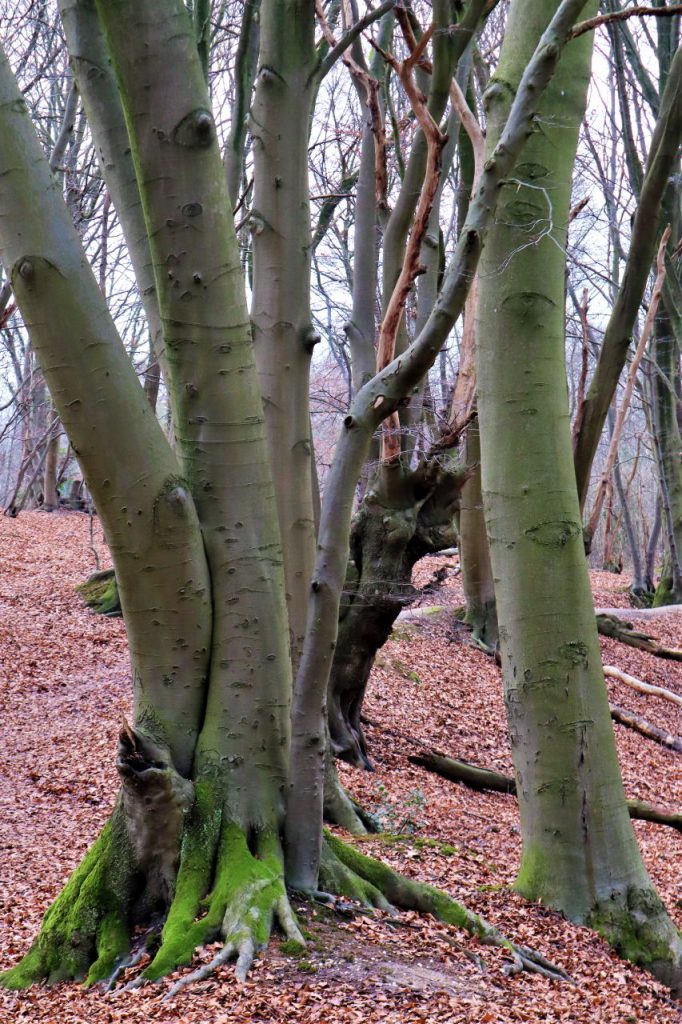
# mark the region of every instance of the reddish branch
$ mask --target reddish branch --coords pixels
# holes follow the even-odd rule
[[[458,374],[451,402],[447,432],[438,444],[439,449],[453,446],[475,414],[476,382],[476,335],[475,331],[478,293],[478,274],[473,280],[466,300]],[[474,159],[474,171],[471,189],[472,195],[476,191],[485,160],[485,138],[476,118],[468,105],[465,97],[457,82],[453,79],[450,89],[451,100],[471,143]]]
[[[441,173],[440,158],[446,139],[429,112],[425,97],[414,81],[414,68],[420,62],[433,33],[433,24],[416,43],[410,29],[406,37],[412,53],[403,61],[399,61],[391,54],[381,51],[384,58],[395,71],[405,90],[418,123],[424,134],[427,146],[426,169],[419,199],[401,270],[388,303],[379,331],[377,358],[377,372],[385,369],[394,359],[396,340],[407,299],[416,277],[424,271],[419,258],[422,243],[428,224]],[[382,441],[382,460],[396,461],[400,454],[399,420],[397,412],[392,414],[385,426]],[[400,17],[401,26],[407,24],[407,19]]]
[[[571,39],[576,38],[585,33],[593,30],[602,25],[625,20],[637,16],[650,16],[661,17],[672,16],[682,13],[682,5],[674,5],[667,7],[652,8],[643,6],[634,6],[621,11],[616,11],[601,15],[595,17],[576,24],[569,37]]]
[[[578,383],[576,413],[573,426],[573,444],[574,450],[579,436],[583,419],[586,387],[589,363],[589,327],[587,317],[589,306],[588,291],[585,287],[583,291],[582,300],[579,311],[581,326],[581,341],[582,349],[581,370]]]
[[[0,329],[5,329],[11,317],[17,308],[16,303],[11,302],[0,315]]]

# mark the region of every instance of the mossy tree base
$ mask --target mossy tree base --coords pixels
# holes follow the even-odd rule
[[[682,938],[652,885],[616,885],[614,881],[593,879],[591,908],[586,911],[576,911],[577,904],[567,903],[555,885],[555,865],[546,862],[543,854],[527,846],[524,850],[521,866],[514,888],[521,895],[529,900],[538,901],[565,914],[568,919],[594,929],[625,959],[649,972],[670,988],[676,998],[682,997]]]
[[[676,591],[673,578],[672,576],[662,576],[659,582],[653,597],[652,607],[656,608],[676,604],[682,603],[682,594]]]
[[[87,607],[99,614],[111,617],[118,617],[122,615],[122,611],[116,578],[113,568],[94,573],[85,581],[74,589],[80,594]]]
[[[130,947],[129,914],[134,882],[131,851],[120,802],[111,819],[44,917],[40,931],[30,950],[20,963],[0,976],[0,985],[9,989],[22,989],[41,982],[53,983],[76,980],[90,985],[108,978],[114,970],[117,962],[126,956]]]
[[[671,925],[670,919],[660,899],[653,888],[645,889],[629,887],[624,895],[616,894],[593,910],[586,923],[593,928],[625,959],[647,970],[669,987],[676,998],[682,998],[682,937]]]
[[[155,921],[149,901],[140,900],[140,886],[145,884],[134,867],[134,849],[128,840],[122,800],[101,835],[46,914],[38,938],[22,961],[0,979],[2,986],[19,990],[35,983],[73,980],[112,985],[127,968],[137,965],[152,935],[159,945],[149,965],[126,986],[132,988],[158,981],[181,966],[190,964],[198,947],[219,940],[224,944],[214,959],[183,976],[167,993],[169,999],[186,986],[209,976],[221,965],[236,959],[236,976],[244,981],[255,955],[266,946],[276,924],[296,950],[305,943],[289,901],[284,874],[284,860],[278,831],[268,828],[246,829],[226,815],[211,782],[196,783],[196,799],[185,825],[176,883],[162,930],[156,927],[139,937],[139,927]],[[320,878],[324,892],[302,894],[316,898],[353,900],[364,906],[394,913],[398,909],[417,910],[464,929],[483,942],[505,948],[513,958],[508,971],[532,970],[560,980],[568,976],[539,954],[507,939],[487,922],[439,890],[407,878],[330,834],[325,832]],[[146,906],[146,921],[135,911]]]

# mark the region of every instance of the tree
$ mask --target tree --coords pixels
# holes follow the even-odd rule
[[[645,870],[631,827],[622,787],[601,664],[571,447],[565,377],[565,245],[569,214],[571,177],[589,77],[590,45],[581,38],[571,45],[541,102],[538,117],[542,127],[528,140],[512,181],[501,191],[499,216],[482,258],[478,334],[478,400],[482,455],[483,492],[496,593],[506,707],[518,789],[523,848],[517,888],[529,898],[538,899],[596,928],[626,956],[650,967],[679,991],[682,984],[682,943]],[[498,68],[488,90],[488,145],[492,147],[532,45],[552,14],[553,3],[537,0],[512,8]],[[532,246],[527,240],[538,224],[552,225]]]
[[[276,920],[290,939],[302,941],[287,891],[342,893],[385,908],[389,902],[433,913],[511,950],[520,966],[547,965],[445,895],[407,879],[321,831],[326,744],[325,703],[346,568],[354,491],[377,428],[396,413],[429,370],[463,308],[500,191],[533,127],[537,99],[551,78],[583,0],[563,0],[530,58],[496,145],[491,151],[434,306],[413,342],[360,387],[345,418],[325,490],[312,566],[314,505],[308,418],[290,403],[307,403],[306,377],[312,343],[307,292],[309,233],[304,157],[308,118],[319,77],[368,22],[357,22],[325,56],[313,49],[313,5],[307,0],[262,0],[260,59],[253,112],[258,204],[250,215],[258,243],[253,269],[254,317],[249,317],[233,215],[206,86],[206,6],[196,4],[194,23],[181,0],[82,0],[63,2],[64,14],[87,14],[90,32],[72,35],[72,53],[87,77],[106,86],[113,66],[119,90],[101,94],[100,139],[125,122],[125,135],[110,151],[130,184],[129,146],[135,185],[122,204],[139,199],[150,260],[175,437],[169,445],[133,370],[42,153],[5,59],[0,65],[0,126],[7,141],[0,154],[0,255],[31,335],[53,399],[90,487],[112,552],[133,663],[136,720],[121,731],[118,759],[122,790],[108,825],[48,912],[35,944],[3,984],[87,977],[89,983],[115,976],[134,956],[133,932],[144,925],[159,944],[143,979],[156,979],[189,960],[196,946],[220,936],[225,945],[205,972],[234,956],[242,978]],[[427,139],[439,141],[440,132],[413,85],[413,68],[424,55],[433,27],[416,42],[405,29],[410,53],[395,65]],[[398,326],[413,276],[413,236],[390,300]],[[427,222],[437,164],[428,146],[432,172],[424,175],[415,223]],[[263,394],[274,408],[263,415]],[[302,465],[302,484],[290,475]],[[253,319],[260,376],[254,359]],[[298,117],[296,136],[285,134]],[[89,116],[97,123],[93,93]]]

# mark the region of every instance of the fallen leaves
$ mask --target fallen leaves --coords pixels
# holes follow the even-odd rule
[[[376,769],[372,774],[341,766],[344,782],[369,810],[388,803],[397,819],[413,819],[414,833],[401,840],[372,836],[362,845],[408,875],[443,887],[514,939],[534,947],[569,972],[577,984],[557,985],[535,975],[504,976],[505,952],[480,945],[463,932],[415,914],[342,917],[306,905],[298,909],[310,937],[304,958],[281,955],[276,940],[257,962],[247,984],[239,987],[230,968],[222,968],[211,980],[183,991],[172,1004],[160,1002],[172,980],[114,997],[72,986],[0,994],[0,1022],[10,1024],[276,1024],[284,1021],[305,1024],[510,1024],[514,1022],[680,1022],[680,1013],[663,988],[644,973],[622,962],[593,932],[567,923],[558,914],[525,902],[511,890],[520,852],[516,800],[503,794],[477,793],[433,776],[406,761],[421,743],[508,773],[511,769],[499,673],[492,660],[452,631],[447,614],[399,624],[395,636],[382,651],[369,688],[367,732]],[[123,624],[88,612],[72,589],[93,570],[86,515],[27,513],[14,520],[0,518],[0,704],[3,753],[0,793],[0,922],[4,967],[16,961],[28,948],[44,912],[109,815],[117,789],[114,755],[120,716],[130,714],[130,680]],[[615,727],[627,793],[676,808],[682,804],[681,757],[619,726]],[[680,838],[673,830],[635,823],[647,865],[669,909],[682,925],[679,897]],[[604,639],[605,661],[636,677],[682,694],[682,666]],[[678,707],[637,693],[610,679],[610,697],[670,731],[680,731]],[[598,604],[627,607],[624,578],[594,573]],[[646,624],[648,629],[666,646],[679,646],[682,612]],[[447,607],[464,603],[459,582],[452,572],[436,600]],[[418,567],[419,582],[426,582],[438,566],[455,564],[444,558],[427,560]],[[215,950],[207,947],[196,960],[210,959]]]

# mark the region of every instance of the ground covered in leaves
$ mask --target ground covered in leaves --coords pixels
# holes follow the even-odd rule
[[[238,986],[228,966],[207,982],[185,989],[172,1003],[161,1001],[171,982],[118,995],[68,985],[0,995],[0,1021],[72,1024],[232,1024],[238,1022],[386,1022],[392,1024],[483,1022],[680,1022],[681,1010],[648,975],[620,961],[591,931],[568,924],[557,914],[522,900],[510,890],[520,856],[517,805],[513,796],[476,793],[413,767],[406,758],[426,746],[504,772],[511,772],[499,670],[484,653],[472,647],[447,610],[462,602],[455,557],[421,563],[418,582],[425,583],[438,565],[448,565],[446,587],[423,601],[446,605],[443,614],[402,621],[379,657],[366,706],[374,774],[341,768],[345,783],[388,831],[361,844],[409,875],[439,886],[489,919],[514,940],[534,947],[571,974],[572,985],[525,974],[506,977],[504,952],[481,946],[463,932],[414,915],[391,918],[300,907],[300,916],[310,940],[304,956],[289,957],[275,943],[257,962],[247,984]],[[27,513],[14,520],[0,518],[0,848],[0,925],[3,968],[12,965],[28,948],[44,912],[105,822],[115,797],[114,750],[121,716],[129,713],[129,673],[123,623],[87,612],[72,588],[95,568],[87,515]],[[617,739],[627,794],[673,809],[682,805],[682,757],[617,725]],[[675,830],[638,822],[634,826],[652,876],[669,909],[682,926],[680,876],[682,837]],[[682,694],[682,666],[604,639],[604,661],[633,675]],[[676,733],[681,733],[679,708],[657,697],[644,697],[610,680],[611,700]],[[628,607],[625,577],[598,573],[593,578],[596,605]],[[667,646],[681,646],[682,612],[647,621],[645,629]],[[93,537],[103,565],[107,562],[97,522]]]

